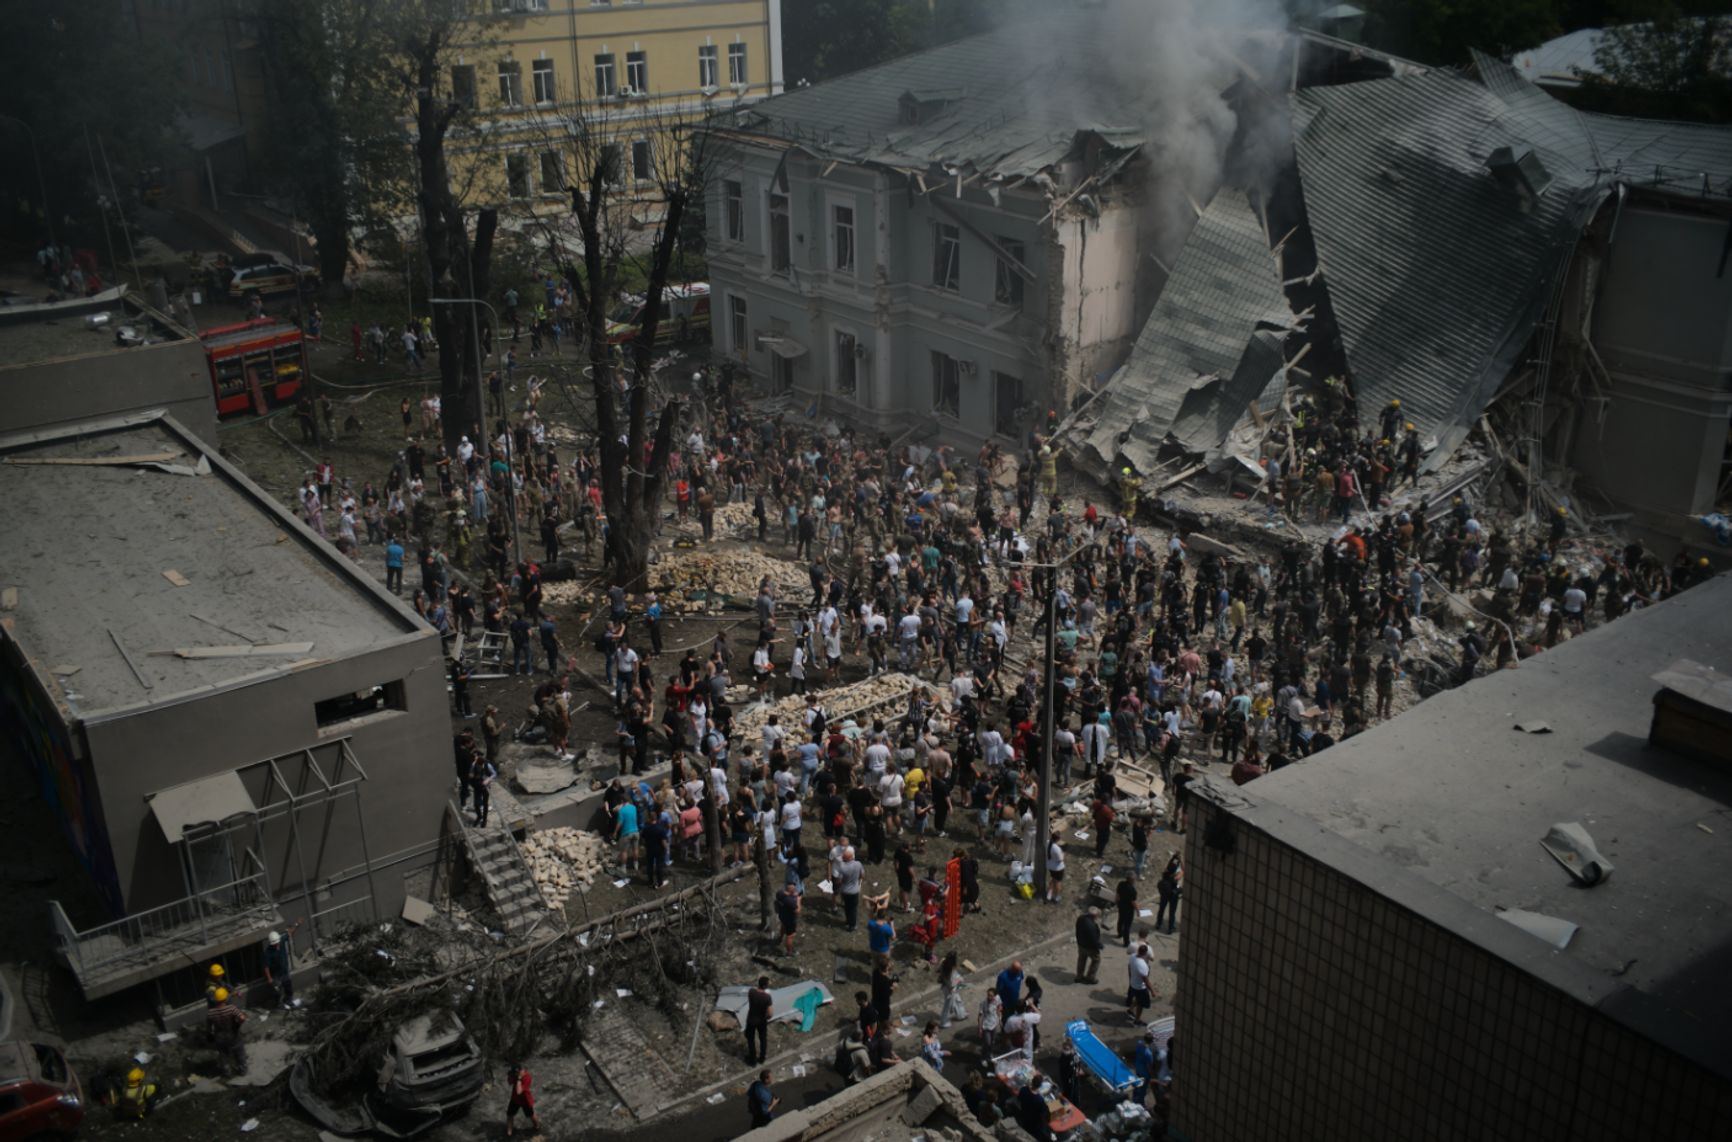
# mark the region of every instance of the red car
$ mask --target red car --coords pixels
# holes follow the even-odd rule
[[[77,1130],[85,1115],[83,1092],[77,1077],[63,1052],[54,1045],[26,1040],[17,1040],[0,1044],[0,1142],[19,1142],[44,1135],[70,1136]]]

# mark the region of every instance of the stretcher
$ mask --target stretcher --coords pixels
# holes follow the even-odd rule
[[[1089,1074],[1107,1090],[1116,1095],[1127,1095],[1137,1087],[1137,1078],[1131,1068],[1094,1034],[1087,1021],[1079,1019],[1066,1024],[1066,1033],[1076,1052],[1078,1059]]]

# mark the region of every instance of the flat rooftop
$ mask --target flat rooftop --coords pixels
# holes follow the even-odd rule
[[[1410,875],[1381,876],[1376,885],[1385,895],[1435,917],[1435,894],[1413,878],[1429,882],[1482,914],[1517,908],[1564,919],[1581,926],[1563,952],[1524,934],[1551,962],[1580,969],[1569,974],[1579,999],[1596,1004],[1624,984],[1663,1004],[1668,1038],[1688,1039],[1732,1067],[1732,800],[1732,769],[1681,757],[1647,744],[1658,672],[1688,658],[1723,674],[1732,669],[1732,576],[1723,575],[1656,606],[1638,611],[1506,670],[1439,694],[1397,717],[1320,754],[1233,791],[1251,807],[1238,813],[1254,824],[1293,812],[1357,847],[1318,858],[1354,876],[1355,851]],[[1552,824],[1580,822],[1615,871],[1597,887],[1582,887],[1538,844]],[[1465,912],[1454,930],[1468,934],[1478,922]],[[1540,720],[1550,732],[1532,733],[1515,728]]]
[[[280,673],[302,663],[339,658],[428,631],[406,608],[383,596],[359,569],[301,528],[249,481],[165,419],[81,431],[37,443],[0,442],[0,517],[6,521],[0,548],[0,588],[18,588],[16,607],[0,614],[12,622],[14,638],[46,674],[56,676],[69,705],[80,717],[169,700],[201,690]],[[17,463],[45,459],[107,459],[173,452],[179,465],[196,466],[201,456],[211,461],[208,475],[179,475],[143,466]],[[183,659],[171,653],[177,649],[251,644],[312,643],[310,650],[293,655]]]
[[[152,344],[184,339],[178,331],[129,307],[122,298],[103,303],[77,302],[59,306],[36,305],[12,314],[0,308],[0,368],[101,353],[130,351],[115,342],[116,331],[121,325],[134,324]],[[98,313],[107,315],[109,322],[92,328],[85,318]]]

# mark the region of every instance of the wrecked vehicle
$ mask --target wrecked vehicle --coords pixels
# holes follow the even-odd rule
[[[462,1112],[479,1097],[485,1081],[484,1061],[476,1042],[456,1016],[422,1015],[401,1025],[393,1034],[377,1076],[376,1088],[367,1091],[356,1107],[341,1107],[315,1090],[313,1077],[304,1059],[292,1069],[290,1087],[298,1103],[325,1129],[344,1137],[372,1133],[391,1138],[413,1138],[433,1128],[445,1117]]]

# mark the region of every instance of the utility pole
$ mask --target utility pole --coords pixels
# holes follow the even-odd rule
[[[42,212],[50,243],[54,248],[56,257],[59,258],[59,246],[55,233],[52,211],[50,207],[34,131],[26,121],[10,115],[0,115],[0,120],[15,123],[24,130],[29,141],[34,165],[38,181]]]
[[[1053,759],[1055,736],[1054,700],[1056,683],[1056,601],[1059,573],[1083,548],[1085,544],[1079,543],[1053,563],[1033,566],[1043,567],[1050,577],[1047,585],[1045,611],[1045,669],[1043,683],[1042,757],[1040,766],[1038,803],[1036,811],[1037,851],[1035,855],[1034,884],[1037,896],[1044,899],[1048,886],[1047,855],[1051,840],[1051,822]]]
[[[477,384],[484,387],[486,382],[479,330],[478,306],[486,308],[493,319],[493,352],[495,368],[498,363],[499,323],[498,314],[488,302],[478,298],[451,298],[429,297],[431,305],[466,305],[470,307],[471,319],[471,336],[477,372]],[[515,459],[512,454],[513,446],[512,432],[507,422],[505,434],[507,463],[513,472],[507,488],[513,550],[513,565],[520,564],[522,560],[515,488]],[[482,427],[486,429],[486,394],[483,390],[481,397],[483,406]]]

